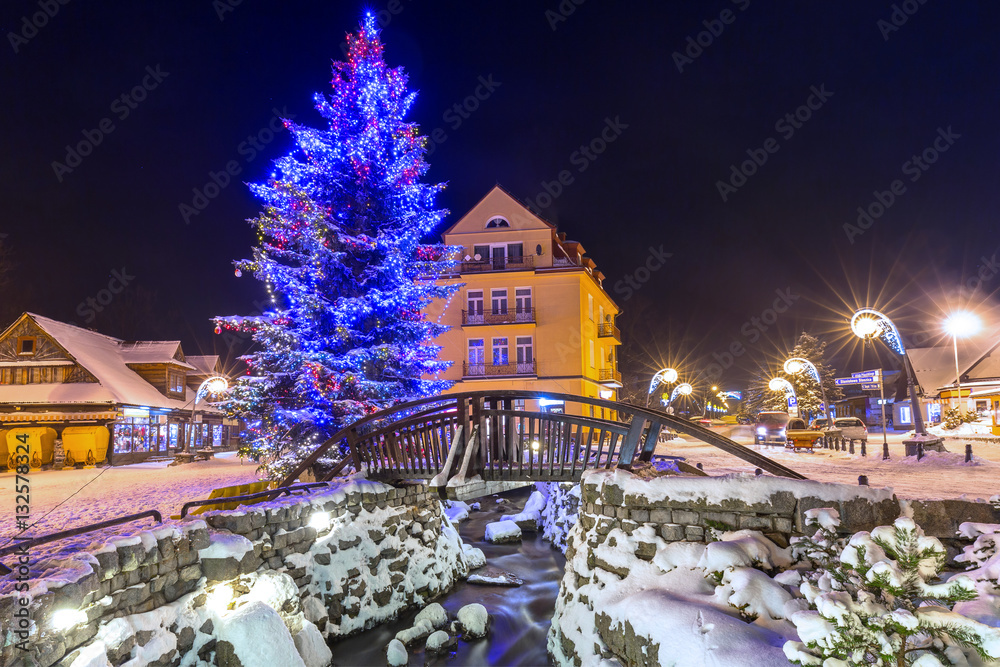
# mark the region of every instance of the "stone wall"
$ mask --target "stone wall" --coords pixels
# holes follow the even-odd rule
[[[442,513],[440,499],[419,483],[399,488],[359,479],[339,482],[306,496],[287,497],[227,512],[216,512],[112,540],[101,548],[44,564],[43,576],[31,580],[29,592],[12,593],[9,580],[0,601],[0,630],[5,638],[0,665],[70,665],[80,656],[87,664],[116,665],[139,656],[143,664],[176,665],[191,652],[213,664],[238,666],[241,644],[232,618],[249,613],[266,625],[269,614],[288,630],[287,645],[298,651],[307,667],[322,663],[325,638],[350,635],[391,619],[408,607],[424,605],[468,573],[459,536]],[[30,632],[26,638],[17,636],[19,596],[29,600]],[[16,645],[23,639],[31,652],[25,655]]]
[[[567,482],[560,483],[551,482],[535,484],[546,497],[546,504],[541,516],[541,524],[544,538],[564,553],[568,545],[568,536],[569,532],[577,522],[580,503],[580,485],[575,483]]]

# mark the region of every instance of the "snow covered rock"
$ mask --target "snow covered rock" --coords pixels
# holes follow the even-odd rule
[[[486,558],[482,550],[471,545],[472,544],[463,543],[463,551],[469,570],[474,570],[486,565]]]
[[[468,518],[471,507],[469,505],[460,501],[448,501],[448,503],[443,510],[445,514],[451,522],[455,523],[460,522]]]
[[[429,620],[423,619],[410,628],[397,632],[395,638],[407,646],[427,637],[434,631],[434,627]]]
[[[403,667],[407,665],[409,661],[409,657],[406,646],[398,639],[392,639],[387,646],[387,665],[390,667]]]
[[[301,631],[294,636],[294,644],[306,667],[328,667],[331,663],[333,654],[316,625],[305,620]]]
[[[438,630],[428,637],[425,647],[426,651],[433,653],[442,653],[448,651],[453,643],[454,643],[448,633],[442,630]]]
[[[415,616],[415,624],[419,624],[423,621],[429,622],[434,629],[439,629],[446,625],[448,621],[447,613],[442,605],[438,603],[430,603]]]
[[[263,602],[255,601],[241,607],[223,618],[218,630],[217,661],[220,667],[232,667],[239,664],[243,667],[307,667],[299,654],[294,641],[284,622],[276,611]]]
[[[485,540],[492,543],[503,543],[516,542],[520,541],[522,536],[521,529],[515,522],[508,520],[504,520],[487,524],[485,530]]]
[[[457,619],[463,631],[463,638],[468,639],[479,639],[485,637],[487,634],[488,623],[489,617],[487,609],[482,604],[474,603],[462,607],[457,614]]]
[[[475,502],[470,505],[470,509],[474,511],[481,511],[481,506],[480,502]]]
[[[512,573],[495,568],[489,568],[477,574],[470,574],[467,579],[468,584],[514,587],[520,586],[525,582]]]

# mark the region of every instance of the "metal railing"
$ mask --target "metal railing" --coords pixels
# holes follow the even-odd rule
[[[519,376],[536,375],[536,363],[534,360],[529,362],[514,362],[502,364],[472,364],[468,362],[463,362],[463,377],[488,377]]]
[[[525,270],[534,268],[534,255],[525,255],[518,257],[500,257],[478,261],[472,261],[462,262],[459,267],[460,273],[468,273],[502,271]]]
[[[598,337],[603,338],[610,337],[620,341],[621,337],[620,331],[618,327],[612,323],[608,322],[598,323]]]
[[[462,322],[463,326],[486,325],[532,323],[536,322],[534,308],[509,308],[498,310],[462,311]]]
[[[246,500],[250,500],[267,496],[284,495],[291,495],[294,490],[310,490],[321,487],[328,487],[330,483],[324,482],[315,482],[277,488],[259,492],[237,496],[191,501],[185,503],[182,507],[180,515],[181,519],[186,518],[189,510],[194,507],[209,505],[226,505],[232,503],[239,503]]]
[[[621,374],[617,369],[609,368],[599,369],[599,381],[604,382],[615,382],[621,385]]]

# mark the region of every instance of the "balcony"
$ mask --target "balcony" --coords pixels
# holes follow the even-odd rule
[[[599,382],[608,386],[622,387],[621,374],[617,369],[611,368],[603,368],[599,370]]]
[[[492,377],[529,376],[536,376],[536,362],[534,361],[523,363],[491,364],[471,364],[467,361],[463,361],[463,378]]]
[[[610,322],[598,323],[598,338],[613,338],[620,342],[621,340],[621,336],[620,331],[617,326]]]
[[[498,257],[481,261],[470,261],[460,263],[460,273],[474,273],[485,272],[506,271],[529,270],[534,268],[534,255],[523,255],[525,256],[502,257]]]
[[[487,310],[479,312],[462,311],[462,326],[488,325],[511,324],[536,323],[534,308],[519,309]]]

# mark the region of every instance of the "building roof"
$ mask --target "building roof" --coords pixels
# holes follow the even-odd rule
[[[79,383],[0,385],[0,403],[33,404],[111,403],[149,407],[176,409],[191,408],[195,392],[187,387],[184,400],[168,398],[126,365],[126,355],[122,354],[123,348],[129,345],[122,340],[31,313],[25,313],[31,320],[60,346],[78,363],[97,379],[98,383]]]
[[[941,389],[954,386],[957,378],[954,341],[949,344],[933,347],[908,349],[907,354],[916,376],[917,382],[927,395],[937,394]],[[957,346],[959,371],[963,377],[969,375],[973,377],[977,375],[973,372],[977,366],[985,368],[983,363],[1000,344],[993,331],[986,334],[957,340]]]
[[[180,341],[141,341],[129,342],[119,341],[119,353],[125,362],[129,364],[150,363],[170,363],[182,366],[194,371],[194,367],[182,361],[183,355],[180,349]]]
[[[201,375],[211,375],[218,372],[220,355],[187,355],[185,358],[186,362],[194,369],[196,374]]]

